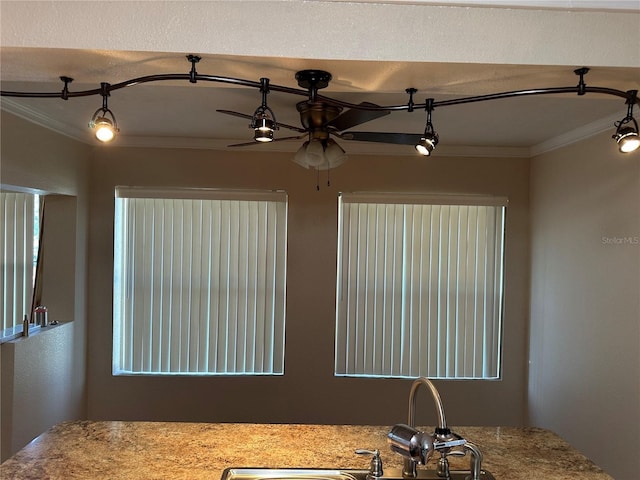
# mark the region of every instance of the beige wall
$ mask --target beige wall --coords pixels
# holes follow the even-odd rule
[[[72,197],[57,196],[48,209],[45,230],[45,250],[49,255],[49,262],[45,261],[45,282],[43,286],[43,303],[48,304],[50,320],[70,323],[2,346],[1,380],[2,384],[1,407],[1,458],[5,459],[52,425],[64,420],[86,418],[86,391],[85,384],[86,350],[85,317],[87,280],[87,172],[89,148],[76,142],[2,112],[2,136],[0,174],[2,184],[40,190]]]
[[[532,286],[531,301],[529,407],[530,423],[553,429],[593,459],[616,478],[623,480],[637,478],[640,471],[638,448],[640,441],[640,151],[628,156],[619,154],[609,134],[603,134],[575,145],[532,159],[531,193],[532,221]]]
[[[105,148],[96,151],[91,171],[90,285],[89,361],[89,417],[96,419],[128,419],[272,422],[391,424],[405,420],[410,381],[337,378],[333,377],[337,215],[337,192],[354,190],[477,193],[507,195],[510,201],[507,219],[506,294],[504,328],[504,380],[481,382],[438,382],[451,424],[522,425],[524,410],[528,289],[528,159],[416,158],[354,157],[331,173],[331,187],[326,186],[326,172],[320,176],[320,191],[316,191],[316,174],[293,164],[289,154],[176,150]],[[113,377],[111,371],[113,220],[114,190],[115,185],[137,185],[285,189],[289,195],[286,347],[284,377],[237,378]],[[420,417],[433,424],[436,420],[430,399],[421,399]]]

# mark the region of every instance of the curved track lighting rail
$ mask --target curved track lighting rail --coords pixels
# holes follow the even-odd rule
[[[629,108],[629,114],[620,122],[635,125],[631,110],[634,105],[639,103],[637,90],[622,91],[613,88],[588,86],[583,80],[589,69],[585,67],[573,70],[580,79],[578,84],[574,86],[527,89],[456,98],[438,101],[430,99],[421,104],[413,102],[413,96],[416,90],[412,88],[405,89],[410,98],[406,104],[382,106],[366,102],[355,104],[318,94],[317,90],[326,86],[331,77],[327,72],[317,71],[306,71],[326,74],[328,78],[326,82],[317,84],[309,89],[295,88],[268,83],[268,78],[257,81],[239,78],[201,74],[197,73],[195,66],[202,58],[195,55],[187,55],[187,59],[191,64],[190,73],[157,74],[138,77],[114,84],[102,83],[100,88],[71,92],[68,88],[73,79],[62,75],[59,79],[65,83],[62,92],[42,92],[0,91],[0,96],[28,98],[61,98],[65,100],[72,98],[100,95],[106,98],[111,92],[141,84],[162,81],[177,81],[186,80],[193,84],[201,81],[221,83],[258,89],[264,94],[265,89],[292,95],[308,96],[312,102],[319,101],[332,107],[374,112],[411,111],[418,109],[431,110],[440,107],[518,97],[570,93],[581,95],[592,93],[614,96],[624,99]],[[637,139],[638,132],[634,131]]]
[[[439,101],[434,101],[434,108],[484,101],[535,95],[571,93],[580,94],[580,86],[569,86],[565,87],[556,87],[520,90],[465,97]],[[61,98],[65,100],[71,98],[101,95],[102,88],[80,91],[42,92],[0,91],[0,96],[28,98]],[[110,85],[108,91],[110,92],[124,88],[146,83],[162,81],[191,80],[190,74],[156,74],[136,78]],[[391,105],[385,106],[355,104],[318,94],[317,99],[329,104],[346,108],[361,110],[380,111],[387,110],[394,111],[411,110],[408,104]],[[237,78],[211,75],[197,74],[194,80],[223,83],[260,89],[261,82]],[[632,100],[637,104],[640,100],[629,91],[625,91],[604,87],[584,86],[584,93],[595,93],[616,96],[626,100]],[[268,88],[272,91],[303,96],[307,96],[309,91],[270,83]],[[426,103],[413,103],[412,109],[426,109]],[[68,77],[59,77],[69,82],[73,80]]]
[[[596,87],[585,85],[582,76],[588,72],[588,68],[582,68],[573,71],[582,78],[580,83],[575,86],[528,89],[457,98],[433,102],[433,108],[516,97],[550,94],[575,93],[581,95],[588,93],[595,93],[616,96],[637,104],[640,100],[632,91],[625,91],[604,87]],[[259,89],[263,88],[261,81],[254,81],[246,79],[213,75],[199,74],[194,69],[189,73],[159,74],[143,76],[108,85],[108,93],[121,89],[150,82],[186,80],[195,83],[202,81],[222,83]],[[70,98],[102,95],[104,90],[100,88],[72,92],[68,90],[68,84],[74,79],[64,76],[59,77],[65,84],[65,88],[60,92],[42,92],[0,91],[0,96],[30,98],[61,98],[65,100]],[[426,109],[427,103],[417,103],[381,106],[370,104],[355,104],[321,95],[317,95],[317,99],[329,104],[345,108],[361,110],[380,111],[384,110],[395,111],[418,109]],[[308,90],[301,89],[269,83],[269,90],[293,95],[308,96]],[[199,61],[199,57],[189,56],[190,61]]]

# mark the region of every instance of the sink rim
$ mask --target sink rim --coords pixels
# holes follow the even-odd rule
[[[272,468],[270,467],[228,467],[223,472],[220,480],[246,480],[250,479],[289,480],[306,479],[321,480],[362,480],[369,474],[369,470],[365,469],[333,468],[295,467]]]

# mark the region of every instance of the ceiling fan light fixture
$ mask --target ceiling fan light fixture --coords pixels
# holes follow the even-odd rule
[[[304,142],[302,146],[298,149],[294,157],[293,161],[304,168],[313,168],[317,170],[326,170],[337,167],[345,162],[348,158],[343,148],[336,142],[332,139],[324,140],[315,138]]]

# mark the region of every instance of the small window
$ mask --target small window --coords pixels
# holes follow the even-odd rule
[[[287,196],[281,192],[222,191],[201,189],[159,190],[119,187],[116,191],[115,210],[113,374],[260,375],[281,375],[284,371],[284,341]]]
[[[446,379],[495,379],[500,377],[500,348],[502,310],[504,234],[506,199],[489,197],[400,195],[382,194],[341,194],[339,201],[337,300],[335,374],[342,376],[409,377],[423,376]]]
[[[37,264],[39,244],[40,208],[40,196],[32,193],[11,192],[3,191],[0,195],[0,254],[2,258],[1,272],[2,290],[2,315],[0,330],[10,329],[16,326],[21,326],[24,316],[31,317],[34,284]]]

